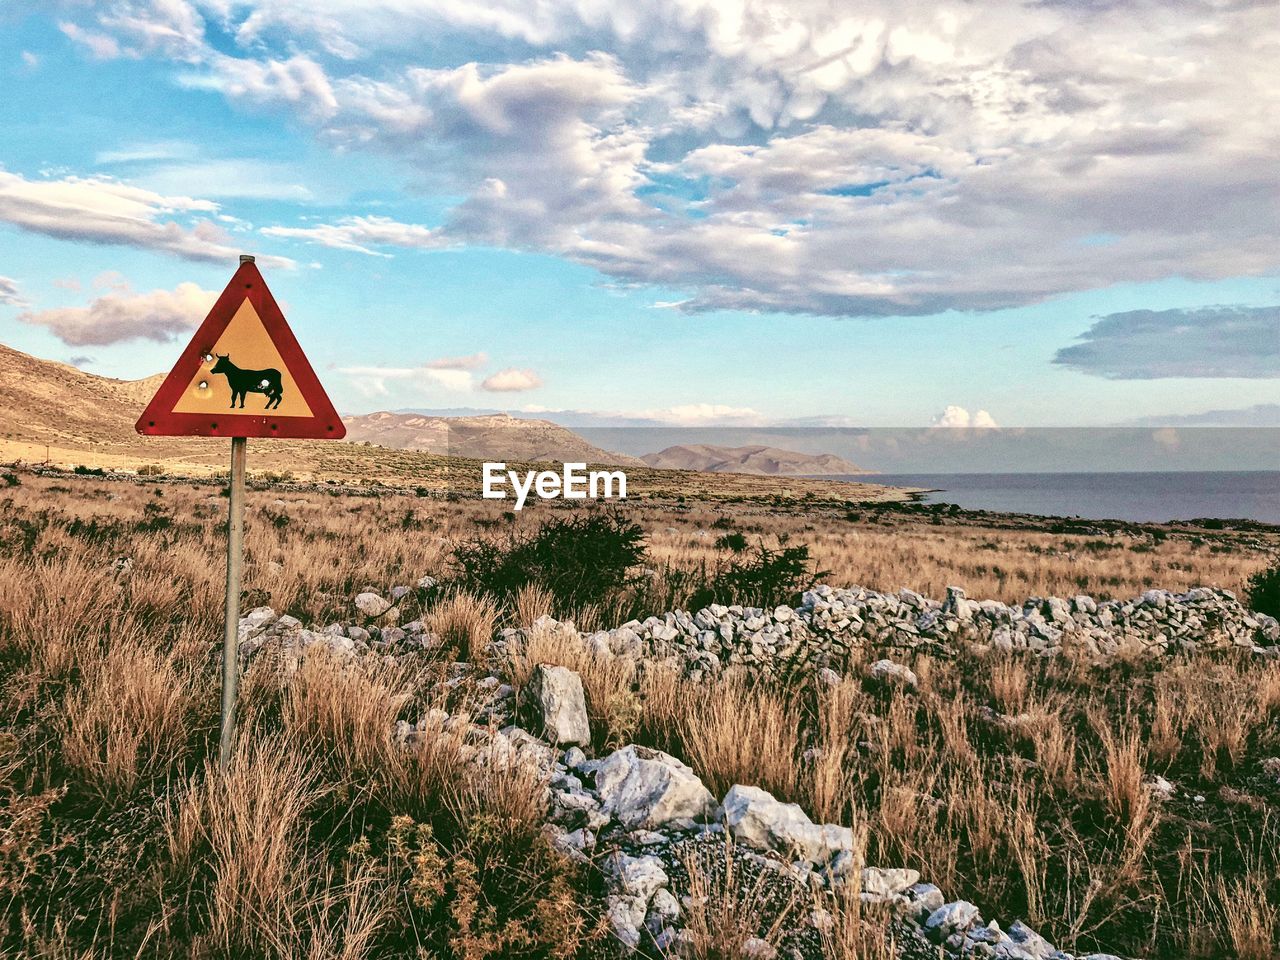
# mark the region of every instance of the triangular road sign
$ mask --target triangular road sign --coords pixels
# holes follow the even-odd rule
[[[246,257],[136,424],[137,431],[143,435],[342,439],[347,431],[293,335],[254,262]]]

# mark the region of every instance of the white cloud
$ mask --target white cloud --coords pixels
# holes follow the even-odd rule
[[[392,393],[392,385],[397,384],[416,391],[429,393],[441,390],[451,393],[472,393],[477,387],[472,373],[489,362],[486,353],[479,352],[474,355],[437,358],[413,367],[363,366],[337,368],[339,372],[349,376],[352,386],[367,397],[386,397]]]
[[[63,22],[58,25],[62,33],[74,42],[85,48],[94,59],[103,60],[115,59],[121,55],[121,49],[115,38],[107,34],[83,29],[75,23]]]
[[[21,294],[17,280],[0,275],[0,305],[15,306],[27,306],[27,301]]]
[[[296,55],[283,59],[254,60],[229,56],[209,50],[204,59],[209,72],[185,75],[182,80],[187,86],[220,90],[231,97],[269,106],[290,106],[296,108],[309,118],[318,121],[331,117],[338,109],[338,101],[324,69],[316,60],[304,55]]]
[[[708,425],[731,426],[758,426],[766,423],[766,418],[753,408],[709,403],[690,403],[665,408],[643,410],[627,415],[637,419],[681,426],[701,426]]]
[[[26,230],[58,238],[104,244],[120,244],[172,254],[190,260],[232,263],[239,251],[228,243],[223,231],[208,220],[195,220],[191,226],[183,226],[172,217],[194,214],[213,214],[219,208],[211,201],[183,196],[169,196],[107,178],[67,176],[59,179],[31,180],[0,169],[0,220]],[[262,257],[262,262],[277,266],[293,266],[292,261],[278,257]]]
[[[997,428],[998,424],[986,410],[980,409],[971,414],[966,408],[956,405],[948,405],[943,412],[933,418],[932,425],[941,428]]]
[[[98,297],[87,306],[48,309],[23,313],[18,319],[30,324],[44,327],[66,344],[75,346],[104,345],[139,339],[168,342],[190,332],[207,314],[217,297],[215,292],[203,290],[195,282],[180,283],[173,291],[160,290],[139,294],[118,291]]]
[[[96,290],[107,290],[115,292],[126,292],[130,290],[130,284],[123,274],[115,270],[106,270],[95,275],[91,282],[92,288]]]
[[[485,379],[481,384],[481,389],[492,392],[521,392],[535,389],[542,386],[542,380],[532,369],[507,368],[496,373]]]
[[[100,165],[130,164],[139,162],[189,160],[195,159],[199,152],[195,145],[186,141],[167,140],[131,143],[109,150],[99,151],[95,157],[95,162]]]
[[[471,355],[452,357],[445,357],[429,361],[425,366],[430,369],[441,370],[476,370],[488,364],[488,355],[482,351]]]
[[[371,248],[379,246],[424,249],[435,249],[449,245],[449,241],[439,230],[415,224],[402,223],[385,216],[349,216],[333,224],[324,224],[312,227],[294,227],[272,226],[262,228],[261,233],[267,236],[301,240],[336,249],[343,249],[366,254],[387,256]]]
[[[133,177],[138,182],[161,193],[197,190],[204,196],[222,198],[276,199],[303,201],[313,200],[312,191],[301,182],[300,172],[288,164],[245,159],[228,158],[194,162],[162,163],[139,170]]]
[[[20,54],[23,65],[27,70],[32,71],[38,69],[41,63],[41,58],[32,51],[24,50]]]
[[[126,143],[114,149],[99,151],[94,160],[100,166],[125,168],[131,181],[161,194],[180,194],[198,192],[202,197],[287,199],[302,201],[314,199],[311,190],[300,182],[302,171],[288,163],[242,158],[210,158],[204,155],[207,151],[190,142],[177,140]],[[220,220],[235,220],[221,214]]]
[[[425,0],[197,0],[126,0],[69,31],[98,56],[155,51],[192,64],[186,81],[222,90],[233,99],[291,109],[339,148],[379,150],[412,166],[438,195],[462,195],[432,243],[446,238],[552,252],[592,266],[621,281],[652,283],[685,295],[682,310],[746,309],[844,315],[914,314],[1023,305],[1074,290],[1177,276],[1206,280],[1280,270],[1280,175],[1275,164],[1274,10],[1266,3],[1083,3],[1004,0],[943,8],[924,0],[869,0],[852,7],[821,1],[638,0],[634,3]],[[519,62],[422,67],[424,45],[440,56],[444,49],[521,50]],[[203,15],[237,39],[239,56],[199,40]],[[379,245],[338,232],[318,241],[367,254]]]
[[[204,49],[205,22],[193,3],[183,0],[115,0],[104,13],[100,14],[100,23],[122,38],[132,55],[160,53],[180,59],[199,59]]]
[[[401,383],[420,390],[436,388],[455,393],[468,393],[474,390],[474,381],[470,372],[463,370],[434,368],[427,366],[395,368],[391,367],[365,366],[338,368],[338,372],[346,374],[355,388],[367,397],[379,397],[391,395],[390,383]]]
[[[105,60],[126,57],[135,58],[156,53],[182,60],[195,60],[201,57],[205,48],[205,23],[194,4],[184,0],[117,0],[110,4],[102,4],[97,14],[97,29],[86,29],[73,22],[61,22],[58,27],[69,39],[85,48],[95,59]]]

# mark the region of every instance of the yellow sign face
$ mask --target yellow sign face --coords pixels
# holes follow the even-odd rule
[[[218,414],[230,411],[259,414],[266,413],[273,417],[313,417],[312,412],[252,304],[246,297],[216,343],[206,348],[199,368],[173,409],[173,413]]]

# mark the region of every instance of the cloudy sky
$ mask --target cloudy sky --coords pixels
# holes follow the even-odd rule
[[[340,409],[352,412],[402,407],[571,410],[677,423],[833,422],[871,426],[1189,423],[1211,410],[1224,422],[1280,409],[1280,29],[1273,0],[990,0],[986,2],[678,0],[103,0],[5,0],[0,18],[0,342],[112,376],[138,377],[166,369],[245,251],[253,253]]]

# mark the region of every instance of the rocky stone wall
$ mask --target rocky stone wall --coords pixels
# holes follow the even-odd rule
[[[804,593],[801,606],[766,609],[714,604],[693,614],[677,611],[585,635],[584,639],[596,652],[645,658],[678,658],[694,677],[736,664],[769,673],[807,668],[843,670],[852,648],[868,646],[945,649],[959,643],[1051,655],[1073,646],[1099,656],[1134,650],[1162,653],[1210,648],[1243,648],[1263,655],[1280,656],[1280,624],[1274,618],[1249,611],[1230,591],[1199,587],[1181,594],[1155,589],[1129,600],[1095,601],[1091,596],[1031,598],[1020,606],[968,599],[960,588],[950,587],[941,602],[906,589],[891,595],[860,588],[838,589],[823,585]],[[544,617],[534,628],[573,628]],[[499,640],[519,640],[523,631],[507,630]]]

